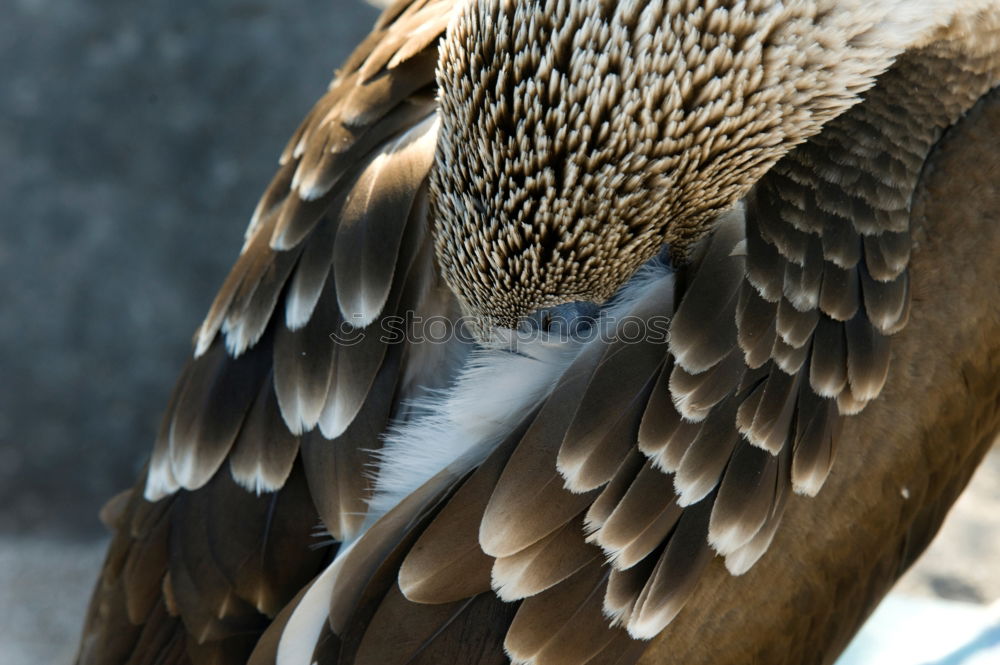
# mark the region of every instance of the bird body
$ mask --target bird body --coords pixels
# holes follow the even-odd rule
[[[992,154],[1000,118],[1000,8],[988,0],[665,2],[403,0],[387,9],[291,140],[250,224],[242,252],[195,338],[195,352],[171,399],[144,479],[106,511],[116,534],[88,616],[79,661],[83,663],[608,663],[830,663],[884,593],[926,545],[1000,427],[1000,306],[988,286],[997,284],[1000,157]]]

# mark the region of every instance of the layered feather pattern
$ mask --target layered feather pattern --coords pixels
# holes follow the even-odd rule
[[[272,441],[284,452],[256,450],[248,444],[240,447],[236,477],[249,489],[277,490],[298,445],[297,437],[318,427],[329,441],[342,436],[357,416],[383,364],[388,342],[397,343],[378,323],[400,311],[416,311],[424,294],[405,280],[427,239],[425,181],[433,157],[437,128],[432,100],[420,91],[433,83],[434,40],[440,35],[448,2],[414,4],[375,30],[383,46],[371,52],[363,44],[301,126],[282,156],[282,166],[260,201],[250,225],[245,246],[196,337],[196,356],[179,384],[156,445],[145,492],[149,500],[203,485],[228,455],[251,408],[258,412],[248,427],[270,426],[266,412],[274,413],[274,399],[292,437]],[[409,36],[417,24],[427,40],[417,49]],[[261,436],[251,430],[243,440]],[[285,317],[273,316],[281,305]],[[385,49],[389,43],[405,51]],[[225,345],[216,339],[221,330]]]
[[[540,7],[568,21],[544,52],[529,47],[537,25],[503,33],[508,68],[490,69],[492,42],[476,36],[477,69],[447,92],[437,88],[434,71],[457,71],[438,42],[449,27],[469,39],[450,0],[401,0],[387,9],[291,139],[248,227],[244,247],[195,338],[195,351],[170,400],[144,481],[106,510],[116,535],[93,599],[78,663],[95,664],[530,663],[536,665],[629,665],[690,603],[716,553],[733,575],[745,573],[769,550],[792,492],[816,495],[833,467],[843,421],[877,398],[894,371],[892,337],[907,324],[911,295],[909,260],[915,242],[910,207],[928,153],[943,131],[1000,78],[1000,18],[972,13],[951,31],[945,2],[759,2],[722,16],[719,3],[638,3],[491,2],[499,22]],[[638,257],[658,236],[628,226],[622,207],[651,201],[633,174],[657,136],[656,192],[696,192],[673,206],[675,242],[639,269],[569,335],[558,329],[491,331],[504,345],[484,348],[455,331],[469,305],[444,284],[442,255],[477,273],[475,293],[505,290],[486,279],[529,230],[490,228],[485,248],[458,242],[435,256],[435,187],[462,177],[472,182],[453,197],[475,219],[488,204],[552,223],[539,232],[563,264],[572,244],[577,271],[604,248],[556,209],[535,210],[533,201],[570,181],[574,219],[618,206],[613,223],[600,228]],[[671,11],[684,11],[675,28],[695,35],[726,25],[725,44],[680,40],[657,59],[634,53],[622,34],[647,31]],[[524,138],[508,161],[456,128],[457,107],[495,124],[491,131]],[[658,104],[690,103],[700,113],[644,116],[623,79],[659,71]],[[800,57],[787,43],[819,26],[831,52],[852,54],[832,64],[818,44]],[[794,104],[762,63],[797,62]],[[526,70],[550,85],[518,80],[519,96],[475,97],[484,85],[497,92]],[[744,68],[726,79],[706,75],[735,49]],[[484,161],[480,170],[441,170],[470,149]],[[976,19],[989,38],[968,49],[962,40]],[[558,132],[575,147],[556,175]],[[525,280],[544,252],[518,258]],[[764,33],[780,46],[769,61],[761,55]],[[428,320],[446,323],[445,339],[434,339]],[[669,59],[679,49],[706,69]],[[725,183],[697,178],[724,171]]]
[[[671,397],[681,418],[712,432],[711,440],[721,442],[734,416],[742,440],[728,460],[699,455],[699,464],[711,464],[707,476],[685,471],[685,464],[701,443],[697,437],[676,467],[679,497],[699,497],[716,485],[722,493],[713,510],[709,538],[734,573],[752,564],[748,542],[775,518],[785,482],[804,495],[818,492],[831,468],[841,415],[856,414],[880,394],[890,368],[890,336],[906,325],[909,300],[907,265],[911,200],[927,152],[942,133],[995,77],[987,57],[956,64],[937,55],[941,45],[902,56],[860,105],[829,123],[822,133],[789,154],[760,181],[746,201],[746,241],[729,261],[746,261],[727,279],[724,274],[700,272],[692,283],[672,324],[671,348],[676,360],[670,376]],[[960,69],[971,82],[970,90],[944,100],[933,94],[938,76],[951,77]],[[774,457],[789,457],[791,476],[773,474],[777,462],[746,449],[747,442]],[[702,335],[700,324],[721,307],[727,313],[712,335]],[[705,409],[705,384],[719,385],[718,374],[727,379]],[[734,363],[725,353],[738,345],[742,362]],[[883,240],[894,256],[887,258],[881,250]],[[712,286],[702,296],[700,279]],[[686,306],[693,299],[704,312]],[[753,547],[758,556],[767,548]]]

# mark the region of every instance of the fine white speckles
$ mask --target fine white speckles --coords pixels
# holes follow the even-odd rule
[[[487,0],[464,5],[441,45],[438,76],[442,129],[431,184],[435,199],[436,249],[445,279],[472,313],[505,325],[541,304],[572,294],[602,302],[666,242],[681,249],[705,233],[712,218],[735,201],[786,152],[851,106],[903,49],[939,23],[944,0],[796,0],[723,3],[656,0],[609,5],[601,0],[541,0],[531,3]],[[585,254],[593,259],[585,270],[573,259]]]

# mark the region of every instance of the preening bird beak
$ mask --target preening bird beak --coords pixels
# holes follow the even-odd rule
[[[589,328],[597,319],[600,313],[600,308],[596,303],[589,301],[575,301],[537,310],[532,314],[519,320],[518,331],[522,333],[542,332],[551,335],[564,336],[580,332],[585,328]]]
[[[495,325],[486,317],[470,317],[468,330],[483,347],[490,348],[516,350],[518,345],[535,341],[546,343],[562,343],[570,341],[581,341],[592,330],[600,315],[600,308],[596,303],[589,301],[575,301],[536,310],[532,313],[519,319],[515,327]]]

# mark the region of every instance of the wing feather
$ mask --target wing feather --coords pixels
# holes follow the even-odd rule
[[[407,598],[418,603],[448,603],[466,599],[491,588],[490,571],[494,560],[481,550],[479,543],[480,521],[493,490],[518,438],[514,436],[497,448],[457,491],[453,500],[448,502],[423,533],[403,562],[399,574],[399,586]]]
[[[592,534],[589,538],[607,552],[613,553],[611,563],[617,569],[627,569],[638,563],[663,543],[680,516],[682,509],[673,494],[670,477],[659,471],[651,461],[646,461],[603,523]]]
[[[264,379],[261,389],[252,406],[240,431],[229,458],[230,468],[234,480],[248,490],[258,494],[277,490],[284,485],[298,456],[300,442],[298,437],[284,426],[275,390],[273,376],[269,375]]]
[[[594,561],[564,583],[522,601],[508,632],[504,645],[513,662],[540,662],[565,663],[584,662],[607,646],[617,631],[609,628],[601,610],[607,573],[598,560]]]
[[[534,419],[512,456],[505,466],[482,517],[479,534],[480,545],[487,554],[494,557],[511,556],[537,542],[578,515],[593,499],[592,493],[576,494],[563,491],[563,480],[556,466],[558,451],[567,428],[572,421],[580,398],[587,386],[588,371],[598,362],[600,349],[593,353],[584,353],[567,371],[565,377]]]
[[[390,314],[419,307],[432,263],[414,264],[414,257],[427,254],[426,209],[422,189],[434,150],[433,93],[436,44],[453,3],[443,0],[401,3],[402,25],[384,17],[292,137],[247,229],[245,245],[197,333],[195,354],[177,384],[158,436],[143,492],[153,505],[136,495],[127,502],[100,586],[79,658],[81,663],[244,663],[267,624],[288,603],[300,603],[307,593],[296,595],[330,556],[330,540],[318,547],[317,533],[325,532],[340,540],[358,532],[373,484],[368,469],[398,403],[405,364],[404,341],[368,334],[360,345],[330,335],[345,332],[337,292],[358,293],[367,313]],[[280,636],[273,631],[254,657],[264,661],[277,656]],[[340,265],[352,250],[370,258],[358,265]],[[428,365],[427,383],[439,385],[447,381]],[[291,610],[284,612],[277,628],[295,626]],[[366,58],[388,41],[397,47],[379,49],[380,65]],[[375,241],[394,244],[394,251],[381,255]],[[350,268],[362,277],[352,287]],[[345,331],[365,332],[360,324]]]
[[[708,497],[684,511],[667,545],[636,600],[628,622],[629,632],[632,636],[648,639],[656,635],[678,614],[692,592],[701,572],[712,558],[712,552],[706,540],[709,518],[714,497]]]
[[[367,326],[379,315],[386,303],[393,280],[394,270],[403,237],[403,229],[433,159],[437,133],[435,116],[430,116],[384,146],[372,159],[359,178],[342,212],[336,238],[333,261],[338,301],[345,318],[357,327]]]
[[[494,561],[491,574],[492,586],[501,600],[509,602],[535,595],[566,580],[599,557],[601,553],[584,539],[583,517],[582,512],[576,519],[572,519],[554,532],[530,546],[511,556],[498,558]]]

